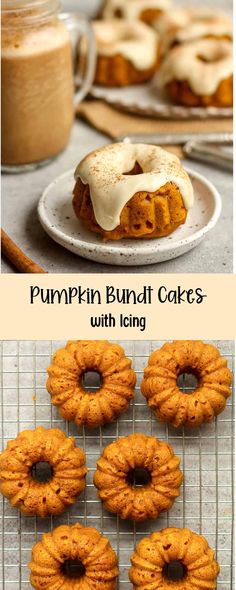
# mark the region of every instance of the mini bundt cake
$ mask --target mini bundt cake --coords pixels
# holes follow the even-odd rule
[[[75,500],[85,487],[85,477],[87,472],[84,454],[80,448],[76,447],[73,438],[68,438],[60,429],[46,429],[39,427],[33,431],[27,430],[20,433],[15,440],[9,441],[6,448],[0,456],[0,492],[8,498],[12,506],[20,509],[22,513],[28,516],[35,516],[45,517],[51,514],[55,515],[60,514],[77,501]],[[40,463],[48,463],[51,468],[51,478],[45,482],[37,481],[33,474],[33,467]]]
[[[177,104],[188,106],[211,106],[223,108],[232,107],[233,103],[233,48],[232,43],[228,40],[222,40],[211,38],[206,38],[183,44],[178,45],[169,51],[162,64],[160,72],[160,84],[170,98]]]
[[[156,146],[140,144],[119,143],[109,145],[93,152],[83,159],[77,168],[75,174],[76,184],[74,190],[73,206],[76,215],[89,230],[102,235],[105,240],[118,240],[122,238],[152,238],[165,236],[170,234],[186,221],[188,209],[192,208],[194,201],[193,188],[189,177],[176,156]]]
[[[28,564],[31,571],[30,581],[33,587],[37,590],[58,590],[63,588],[63,590],[115,590],[116,586],[116,577],[118,576],[117,557],[115,552],[112,548],[108,539],[103,536],[94,528],[84,527],[79,524],[71,526],[63,525],[56,528],[48,533],[44,533],[41,541],[34,545],[32,552],[32,561]]]
[[[85,425],[92,427],[97,427],[113,421],[128,408],[130,401],[134,394],[136,379],[135,373],[131,367],[131,360],[125,356],[123,348],[117,344],[112,344],[107,341],[72,341],[67,343],[66,347],[59,350],[54,354],[52,363],[48,369],[47,389],[51,396],[53,404],[58,407],[64,419],[74,421],[78,426]],[[91,371],[99,373],[101,378],[101,388],[95,392],[86,391],[83,386],[82,381],[84,374]]]
[[[121,438],[107,446],[97,464],[97,469],[94,476],[94,483],[98,490],[98,494],[107,510],[118,515],[123,519],[131,519],[137,521],[143,521],[151,518],[156,519],[161,512],[170,510],[176,497],[179,497],[179,489],[183,478],[179,466],[180,460],[175,456],[171,446],[153,437],[142,434],[133,434],[126,437]]]
[[[207,7],[182,7],[174,10],[165,12],[156,22],[155,27],[161,39],[161,55],[165,54],[173,47],[177,45],[194,41],[205,38],[222,39],[232,40],[233,30],[232,20],[228,14],[217,11],[215,7],[211,9]]]
[[[187,529],[172,528],[168,528],[161,531],[153,533],[148,537],[143,539],[139,542],[131,559],[132,566],[129,571],[129,577],[134,590],[156,590],[160,587],[160,590],[202,590],[212,590],[216,587],[217,579],[220,569],[218,564],[214,557],[214,552],[209,546],[207,540],[203,537]],[[173,573],[177,572],[177,576]]]
[[[232,382],[232,375],[227,365],[227,360],[221,356],[219,351],[215,346],[198,341],[183,340],[165,344],[158,350],[152,353],[149,359],[148,365],[144,372],[144,378],[141,385],[141,391],[146,398],[149,406],[160,421],[169,423],[175,427],[183,426],[194,427],[199,426],[205,422],[210,422],[225,409],[226,400],[231,394],[230,386]],[[186,394],[178,387],[177,378],[185,372],[194,375],[198,381],[197,387],[190,393]]]
[[[96,40],[97,54],[97,58],[95,78],[95,84],[109,87],[123,87],[147,82],[154,76],[160,63],[159,44],[159,39],[157,34],[147,25],[138,21],[131,22],[115,19],[104,21],[93,21],[92,26]],[[81,49],[81,57],[80,62],[83,70],[83,52]]]

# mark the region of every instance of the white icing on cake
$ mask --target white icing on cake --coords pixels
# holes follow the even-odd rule
[[[156,33],[149,27],[140,21],[131,22],[114,19],[109,21],[93,21],[93,27],[95,34],[97,46],[97,52],[99,56],[108,56],[121,55],[132,63],[136,69],[142,71],[154,66],[157,60],[158,50],[158,38]]]
[[[190,9],[182,8],[177,9],[165,11],[158,19],[158,20],[153,23],[157,31],[162,35],[167,33],[174,28],[174,29],[185,26],[189,23],[190,15],[193,11]]]
[[[161,87],[165,87],[170,82],[174,80],[181,81],[187,81],[192,91],[197,95],[203,95],[210,96],[215,93],[220,83],[224,80],[230,77],[233,73],[233,62],[232,43],[226,40],[203,39],[190,43],[188,43],[174,47],[167,55],[161,67],[160,74]],[[208,61],[202,61],[201,57]]]
[[[106,0],[105,5],[103,12],[103,18],[108,19],[112,18],[116,15],[116,11],[119,10],[122,12],[122,18],[127,19],[132,21],[139,18],[141,14],[144,10],[158,10],[165,11],[169,9],[171,5],[171,0]]]
[[[83,159],[75,171],[75,179],[80,178],[84,185],[89,185],[92,204],[96,220],[100,227],[107,231],[111,231],[119,225],[121,212],[126,204],[137,192],[144,191],[152,193],[158,190],[168,182],[173,182],[180,190],[186,209],[192,208],[194,201],[193,188],[189,177],[176,156],[156,146],[143,144],[132,144],[118,143],[109,145],[93,152]],[[141,167],[144,173],[135,175],[127,175],[134,167],[137,161]]]
[[[187,9],[181,9],[164,13],[155,23],[155,27],[162,39],[162,54],[167,52],[168,49],[175,43],[182,43],[210,36],[217,37],[227,37],[232,38],[233,32],[233,28],[232,21],[228,15],[224,13],[214,11],[207,8],[206,9],[202,8],[192,8]]]

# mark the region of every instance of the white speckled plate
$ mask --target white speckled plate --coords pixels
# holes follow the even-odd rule
[[[109,104],[119,109],[124,111],[152,117],[174,119],[188,119],[199,118],[201,119],[218,117],[232,117],[233,112],[232,108],[202,107],[188,107],[175,105],[169,101],[158,86],[158,77],[155,77],[150,83],[146,84],[121,88],[109,88],[98,86],[94,86],[91,90],[89,94],[95,98],[104,100]]]
[[[221,197],[213,185],[201,175],[195,172],[188,170],[194,188],[195,198],[195,205],[189,212],[186,223],[175,231],[172,235],[158,239],[145,240],[141,239],[122,240],[115,242],[103,242],[101,237],[85,229],[75,215],[72,206],[72,192],[74,185],[73,171],[69,171],[56,179],[46,188],[39,202],[38,211],[41,224],[50,237],[58,243],[79,256],[104,264],[127,266],[152,264],[175,258],[187,252],[197,246],[204,237],[215,225],[221,213]]]

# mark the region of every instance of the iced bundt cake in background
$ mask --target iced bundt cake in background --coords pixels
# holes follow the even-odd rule
[[[157,21],[167,10],[171,8],[172,0],[104,0],[104,4],[102,14],[103,19],[112,18],[120,18],[132,22],[138,19],[150,25]]]
[[[181,7],[164,13],[154,25],[160,36],[161,44],[161,55],[165,55],[169,50],[175,46],[186,43],[193,42],[200,39],[212,38],[216,40],[220,40],[225,39],[232,40],[233,32],[233,25],[232,20],[228,14],[209,7],[193,7]]]
[[[94,84],[109,87],[124,87],[147,82],[151,80],[155,74],[160,64],[159,38],[156,32],[145,24],[139,21],[130,22],[117,19],[102,21],[93,21],[92,26],[96,41],[97,55],[97,60]],[[83,44],[80,50],[80,62],[83,69]]]
[[[181,104],[187,106],[197,106],[232,107],[233,103],[233,46],[231,41],[224,39],[220,40],[212,38],[205,38],[182,44],[176,46],[168,52],[162,64],[160,71],[160,84],[170,98],[177,104]]]

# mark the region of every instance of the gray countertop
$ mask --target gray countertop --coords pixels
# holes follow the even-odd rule
[[[46,167],[30,173],[18,175],[4,175],[2,183],[2,226],[10,236],[25,252],[30,257],[49,272],[69,273],[115,272],[134,272],[138,273],[149,272],[163,273],[216,272],[228,273],[233,271],[233,231],[232,223],[233,213],[233,187],[231,174],[205,165],[192,162],[187,163],[189,167],[203,174],[214,183],[221,195],[223,202],[223,211],[220,220],[215,228],[196,249],[176,259],[164,263],[141,267],[114,267],[91,262],[74,255],[57,244],[45,234],[37,218],[37,204],[44,188],[58,175],[74,167],[82,157],[92,150],[109,142],[108,138],[78,119],[75,123],[70,143],[64,153]],[[83,11],[87,3],[82,0],[78,3],[74,0],[63,3],[69,10],[76,6]],[[10,273],[15,271],[7,262],[2,261],[2,273]],[[230,9],[232,4],[230,0],[226,0],[224,7]],[[93,0],[92,7],[93,11],[97,5],[97,1]],[[222,6],[222,1],[218,0],[217,7]],[[208,0],[207,5],[212,6],[212,0]]]

